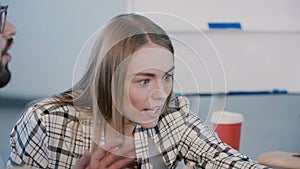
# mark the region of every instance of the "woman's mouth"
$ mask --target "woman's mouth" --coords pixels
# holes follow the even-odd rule
[[[161,108],[163,107],[160,106],[156,106],[158,107],[155,107],[143,109],[144,114],[145,114],[150,117],[155,117],[159,116],[161,112]]]

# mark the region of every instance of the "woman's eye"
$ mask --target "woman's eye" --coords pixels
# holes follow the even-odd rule
[[[139,81],[140,85],[144,86],[148,84],[150,80],[148,79],[143,79],[145,80],[141,80]]]

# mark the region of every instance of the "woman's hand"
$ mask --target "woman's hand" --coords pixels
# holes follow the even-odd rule
[[[122,140],[115,140],[98,148],[94,153],[86,152],[83,155],[77,163],[73,169],[119,169],[133,162],[134,161],[134,157],[127,157],[129,152],[130,154],[134,149],[134,145],[128,145],[120,147],[122,143]]]

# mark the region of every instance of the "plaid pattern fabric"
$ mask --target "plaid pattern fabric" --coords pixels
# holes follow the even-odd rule
[[[158,151],[162,154],[163,160],[168,168],[175,168],[180,160],[184,160],[185,164],[197,168],[265,168],[253,162],[247,157],[234,150],[219,140],[198,117],[189,112],[189,102],[184,97],[177,97],[172,99],[168,111],[163,114],[160,118],[157,126],[151,129],[147,129],[137,125],[134,134],[137,160],[140,168],[150,169],[152,166],[149,162],[149,146],[148,139],[153,139]],[[16,124],[11,133],[11,143],[12,151],[9,158],[8,167],[23,165],[32,168],[72,168],[83,153],[91,148],[91,121],[82,122],[76,133],[73,126],[78,124],[76,120],[80,113],[70,106],[60,106],[50,105],[39,108],[33,111],[34,107],[28,109]]]
[[[142,163],[142,168],[150,169],[152,166],[149,162],[148,137],[153,139],[158,149],[163,156],[164,161],[168,168],[176,168],[179,161],[184,160],[185,164],[197,168],[215,168],[213,169],[222,168],[226,169],[233,168],[239,169],[248,168],[268,168],[252,161],[246,156],[233,149],[221,141],[196,115],[189,113],[190,109],[188,99],[179,96],[171,101],[168,111],[161,116],[158,124],[156,127],[149,129],[145,129],[140,126],[136,126],[135,139],[136,152],[138,160]]]
[[[37,106],[42,105],[48,101],[54,101],[52,100],[46,100],[36,105],[29,108],[22,116],[16,124],[11,133],[10,144],[11,142],[12,151],[9,158],[7,167],[18,166],[22,165],[32,168],[72,168],[83,153],[91,148],[91,134],[90,121],[82,123],[75,133],[74,129],[78,123],[77,117],[79,117],[79,112],[70,106],[60,106],[52,105],[36,108]]]

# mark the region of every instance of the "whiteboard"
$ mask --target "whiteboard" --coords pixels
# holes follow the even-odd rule
[[[233,31],[209,31],[202,33],[170,33],[174,36],[186,42],[189,48],[183,47],[182,43],[174,42],[177,61],[176,64],[175,78],[180,86],[177,90],[184,93],[212,93],[242,91],[270,91],[275,89],[286,90],[289,92],[300,92],[300,86],[300,33],[294,32],[288,33],[284,32],[280,33]]]

